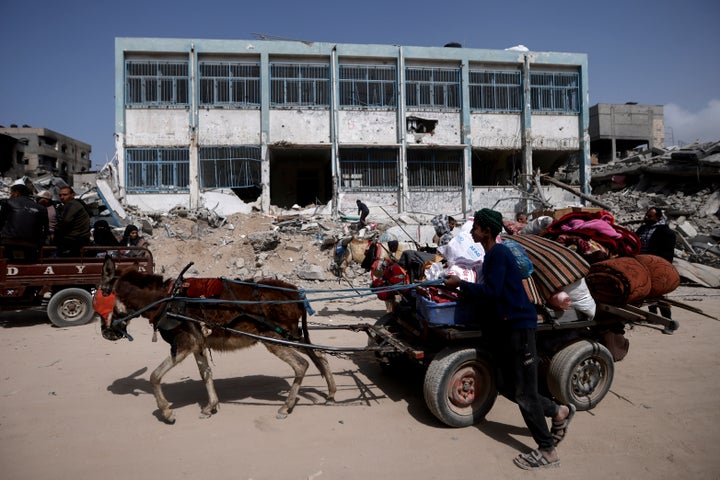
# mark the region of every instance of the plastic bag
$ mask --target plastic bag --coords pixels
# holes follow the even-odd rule
[[[520,271],[522,278],[528,278],[533,272],[533,265],[522,246],[517,242],[511,239],[507,239],[502,242],[513,254],[517,265]]]
[[[583,313],[589,317],[589,319],[593,319],[596,312],[596,304],[583,277],[581,279],[561,289],[566,292],[570,297],[573,308]]]

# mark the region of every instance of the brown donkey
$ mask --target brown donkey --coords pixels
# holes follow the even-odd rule
[[[102,283],[95,296],[95,310],[101,316],[103,338],[117,340],[128,335],[126,330],[129,319],[122,319],[139,312],[149,319],[153,327],[170,346],[170,355],[152,372],[150,380],[160,413],[166,422],[175,423],[174,413],[163,393],[161,383],[163,376],[192,353],[196,361],[207,390],[209,401],[201,410],[201,418],[206,418],[217,412],[218,400],[208,359],[210,351],[231,351],[254,345],[258,340],[242,333],[280,340],[279,343],[262,342],[268,350],[290,365],[294,372],[295,377],[286,401],[277,414],[277,418],[284,418],[293,410],[301,383],[309,364],[296,348],[282,343],[287,340],[309,344],[306,321],[307,315],[302,296],[296,287],[280,280],[266,279],[253,283],[219,279],[178,278],[174,285],[172,280],[164,280],[161,276],[130,270],[116,273],[114,261],[108,257],[104,262]],[[328,385],[327,403],[333,402],[336,389],[335,381],[326,359],[321,353],[310,348],[299,348],[307,354],[322,374]],[[203,297],[211,301],[178,300],[158,302],[172,295],[183,298]],[[238,303],[222,303],[222,299]]]

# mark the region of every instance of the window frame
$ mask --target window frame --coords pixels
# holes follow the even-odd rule
[[[189,60],[137,60],[127,59],[125,63],[125,108],[140,107],[187,107],[190,103],[190,91]],[[172,74],[173,69],[184,70],[184,74]],[[144,72],[132,73],[136,70],[142,70],[143,66],[148,70]]]
[[[236,145],[232,146],[201,146],[198,153],[200,189],[232,188],[247,188],[261,185],[261,166],[262,160],[261,155],[262,151],[261,147],[253,145]],[[208,175],[211,170],[213,175],[213,184],[209,184],[211,180]],[[225,179],[226,183],[221,183],[219,179]]]
[[[522,111],[523,99],[523,91],[522,72],[518,70],[476,69],[470,69],[469,78],[470,110],[478,112],[518,113]]]
[[[270,62],[270,108],[321,108],[326,109],[330,107],[330,68],[329,64],[324,63]]]
[[[189,172],[190,158],[189,148],[132,148],[125,149],[125,188],[128,193],[188,193],[190,180]],[[132,158],[136,155],[141,158],[136,159]],[[168,178],[170,182],[164,183]]]
[[[222,61],[210,61],[204,60],[199,62],[199,103],[202,107],[211,108],[231,107],[236,108],[259,108],[261,104],[261,89],[260,62]],[[219,71],[224,69],[228,70],[224,75]],[[209,72],[214,69],[218,72]]]
[[[397,94],[398,90],[397,69],[395,65],[340,64],[338,77],[339,101],[339,107],[343,109],[384,109],[388,110],[397,108]]]
[[[580,112],[580,72],[574,72],[530,71],[530,98],[531,110],[535,112],[561,113],[576,114]],[[542,82],[538,81],[542,78]]]
[[[438,110],[459,111],[462,105],[461,67],[427,67],[414,66],[405,68],[405,102],[408,110]],[[456,76],[454,80],[441,78],[452,75]],[[442,101],[437,101],[440,96]]]
[[[407,149],[407,169],[408,187],[410,191],[457,191],[464,189],[464,156],[462,150],[440,149],[423,149]],[[445,177],[445,181],[439,181],[441,177]]]
[[[395,148],[340,147],[338,152],[340,181],[340,188],[345,191],[361,191],[365,190],[380,191],[397,191],[399,183],[399,151]],[[361,185],[354,185],[350,183],[359,181]]]

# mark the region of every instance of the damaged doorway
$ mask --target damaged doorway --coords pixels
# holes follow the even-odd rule
[[[270,204],[283,208],[290,208],[295,204],[303,207],[313,204],[328,204],[332,198],[331,148],[270,148],[269,150],[270,170]]]

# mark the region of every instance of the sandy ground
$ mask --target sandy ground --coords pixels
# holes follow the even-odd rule
[[[98,322],[70,328],[53,328],[43,315],[29,312],[0,314],[0,477],[8,479],[104,478],[111,479],[189,478],[242,479],[369,479],[523,478],[720,479],[720,458],[716,452],[720,439],[720,322],[676,309],[675,314],[682,327],[672,336],[639,326],[628,333],[631,345],[629,355],[617,365],[611,393],[592,411],[578,413],[560,450],[562,467],[530,474],[513,466],[512,457],[534,445],[515,405],[500,397],[484,423],[464,429],[445,428],[427,409],[422,398],[422,379],[416,375],[387,376],[368,354],[329,358],[339,388],[336,406],[323,405],[326,386],[312,366],[302,388],[299,404],[286,420],[274,418],[291,382],[289,368],[260,345],[235,353],[214,354],[213,369],[221,404],[219,412],[210,419],[197,418],[206,393],[191,360],[167,374],[165,391],[177,414],[175,426],[159,421],[148,375],[169,352],[164,342],[151,343],[151,330],[142,319],[129,325],[135,341],[108,342],[101,337]],[[383,314],[383,303],[367,297],[355,300],[316,302],[313,322],[334,325],[373,321]],[[672,296],[720,318],[720,290],[680,287]],[[314,343],[337,346],[361,346],[367,342],[363,332],[312,331]]]

